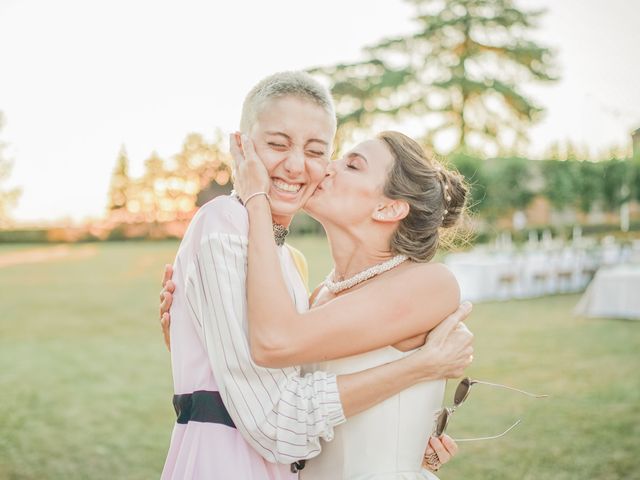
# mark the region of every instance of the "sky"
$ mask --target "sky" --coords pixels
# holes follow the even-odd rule
[[[411,6],[400,0],[325,0],[316,3],[303,0],[168,1],[152,0],[56,0],[0,0],[0,109],[6,118],[0,141],[8,144],[7,153],[15,162],[11,177],[0,188],[19,186],[24,191],[12,216],[22,224],[66,220],[78,222],[104,215],[110,178],[120,146],[126,145],[133,177],[142,174],[144,160],[155,150],[166,159],[178,152],[187,133],[197,132],[212,140],[217,128],[227,133],[237,128],[243,96],[260,78],[277,71],[299,69],[361,59],[361,48],[384,37],[413,31]],[[570,141],[598,154],[614,146],[628,146],[631,132],[640,126],[640,64],[638,60],[640,0],[522,0],[515,2],[522,9],[548,9],[533,37],[555,50],[561,80],[552,85],[527,86],[526,92],[547,110],[543,119],[529,130],[531,157],[542,156],[552,143]]]

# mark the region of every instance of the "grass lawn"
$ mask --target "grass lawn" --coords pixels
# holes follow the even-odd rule
[[[70,250],[85,250],[46,262],[11,265],[0,269],[0,366],[0,479],[157,479],[162,468],[174,419],[169,357],[163,345],[157,319],[159,283],[163,264],[174,260],[176,242],[75,245]],[[549,399],[537,400],[480,385],[474,387],[469,398],[451,420],[449,433],[455,437],[483,436],[499,433],[520,417],[524,422],[502,439],[462,444],[459,457],[440,471],[440,479],[631,479],[640,477],[640,322],[574,319],[570,313],[579,296],[571,295],[532,300],[477,305],[469,325],[476,335],[476,360],[469,372],[470,376],[552,395]],[[329,270],[328,253],[321,240],[305,238],[291,241],[308,255],[313,282],[319,282]],[[456,382],[450,382],[445,401],[450,402]],[[8,246],[2,246],[1,255],[12,251]]]

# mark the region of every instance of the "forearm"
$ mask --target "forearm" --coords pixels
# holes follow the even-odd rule
[[[292,321],[297,314],[283,277],[280,261],[273,237],[271,212],[266,197],[259,196],[252,199],[247,205],[249,220],[248,260],[247,283],[248,313],[250,324],[250,339],[268,348],[275,345],[279,345],[282,339],[282,332],[287,331],[287,323]]]
[[[418,383],[443,378],[441,369],[436,364],[431,369],[428,363],[419,364],[413,354],[402,359],[377,367],[352,374],[338,376],[338,387],[345,416],[348,418],[370,408],[379,403]]]

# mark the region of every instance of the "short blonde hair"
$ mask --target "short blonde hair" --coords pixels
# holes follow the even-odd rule
[[[301,71],[278,72],[265,78],[253,87],[244,100],[240,125],[240,130],[245,133],[249,132],[262,108],[270,99],[293,96],[310,101],[320,106],[330,115],[334,122],[336,121],[335,109],[330,92],[310,75]]]

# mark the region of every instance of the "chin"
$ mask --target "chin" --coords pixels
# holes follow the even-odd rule
[[[303,208],[305,212],[314,219],[321,223],[323,207],[322,209],[322,203],[318,201],[318,197],[312,196],[305,204]]]
[[[301,202],[297,202],[293,203],[280,200],[273,200],[271,203],[271,210],[273,215],[280,216],[292,216],[296,214],[302,207]]]

